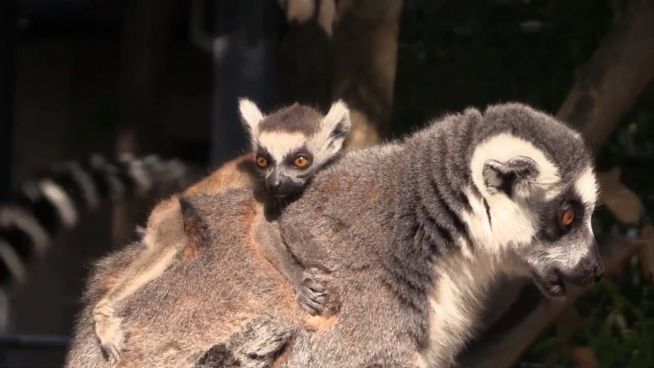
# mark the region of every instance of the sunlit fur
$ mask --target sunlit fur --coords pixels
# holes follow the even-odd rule
[[[252,218],[248,191],[234,191],[218,196],[190,196],[186,202],[196,215],[188,220],[206,245],[206,253],[191,263],[171,269],[128,303],[132,327],[128,355],[132,366],[187,366],[242,322],[272,316],[294,333],[282,363],[289,367],[448,367],[480,324],[478,319],[488,287],[502,274],[529,275],[546,296],[565,297],[568,285],[587,285],[603,272],[590,225],[596,190],[592,159],[577,134],[551,116],[520,104],[503,104],[446,116],[400,141],[347,153],[334,164],[316,174],[300,198],[289,205],[279,217],[279,229],[288,251],[302,266],[319,268],[329,274],[329,295],[340,300],[338,313],[330,319],[310,320],[284,301],[288,293],[279,293],[287,284],[274,282],[275,273],[260,262],[249,235]],[[103,367],[94,344],[82,338],[74,352],[79,367]],[[561,227],[561,213],[568,205],[575,209],[576,217],[571,226]]]
[[[598,193],[599,189],[596,176],[592,167],[589,166],[584,170],[575,182],[575,187],[582,199],[586,203],[595,203],[598,198]]]
[[[397,144],[350,153],[334,167],[319,175],[301,200],[293,204],[281,219],[289,247],[299,260],[334,268],[335,277],[343,280],[341,318],[346,321],[328,336],[312,335],[310,340],[316,354],[325,354],[335,366],[364,366],[366,361],[352,358],[378,344],[374,351],[391,361],[405,351],[417,348],[412,358],[418,367],[446,367],[452,364],[458,352],[479,325],[478,316],[488,288],[502,274],[531,276],[548,296],[560,295],[558,280],[549,278],[560,273],[567,280],[589,282],[602,269],[588,224],[596,199],[588,194],[596,190],[591,159],[577,134],[550,116],[519,104],[491,106],[484,113],[471,109],[436,122]],[[559,237],[544,238],[543,230],[558,224],[557,212],[561,202],[569,197],[584,207],[570,232]],[[342,337],[352,329],[357,330],[356,336],[366,336],[366,343]],[[330,200],[314,211],[316,199],[324,197],[324,191],[331,193]],[[362,304],[374,308],[369,317],[359,313]],[[382,320],[384,333],[375,330]],[[383,336],[394,336],[390,345]],[[303,241],[293,242],[295,233]]]
[[[253,156],[262,148],[272,155],[270,167],[263,170],[262,176],[282,172],[287,183],[293,184],[293,191],[283,192],[281,198],[285,198],[302,190],[312,177],[317,172],[330,160],[334,160],[341,151],[350,126],[348,111],[342,102],[335,103],[326,117],[306,106],[295,104],[265,116],[252,101],[241,99],[238,104],[243,122],[250,134],[253,146]],[[113,276],[112,286],[105,291],[93,308],[94,332],[110,362],[118,363],[125,345],[125,336],[120,309],[121,303],[149,283],[158,278],[177,260],[188,241],[178,199],[173,198],[159,204],[152,212],[140,243],[144,248],[132,262]],[[191,187],[187,192],[210,192],[215,194],[235,187],[265,193],[256,172],[249,170],[248,162],[238,159],[227,164],[204,180]],[[266,244],[268,260],[281,270],[292,269],[296,271],[293,275],[285,274],[290,284],[299,289],[300,268],[283,263],[290,259],[283,248],[274,247],[278,244]],[[310,167],[304,170],[291,169],[283,161],[287,154],[303,146],[315,158]],[[46,195],[57,196],[57,192],[45,181],[40,183]],[[66,224],[75,222],[75,212],[67,216],[66,208],[61,209]]]
[[[262,179],[268,184],[276,180],[280,182],[279,193],[272,193],[284,196],[296,194],[305,187],[315,172],[336,158],[341,152],[351,124],[347,107],[342,101],[338,101],[332,105],[328,113],[324,116],[315,110],[305,105],[296,104],[283,108],[265,116],[261,113],[254,103],[248,100],[240,100],[240,107],[242,119],[250,134],[253,154],[265,154],[269,162],[268,166],[261,170]],[[298,169],[291,164],[294,159],[292,155],[299,152],[310,154],[311,162],[306,168]]]
[[[256,105],[255,103],[247,99],[239,99],[239,110],[243,121],[249,129],[250,136],[256,136],[258,133],[258,126],[263,118],[263,114]]]

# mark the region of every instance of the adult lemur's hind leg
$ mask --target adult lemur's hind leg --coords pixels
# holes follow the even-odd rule
[[[267,317],[246,323],[243,327],[230,338],[228,343],[221,343],[215,345],[205,352],[197,362],[194,368],[215,368],[222,367],[233,368],[237,367],[246,368],[270,368],[273,362],[285,348],[293,334],[292,330],[275,319]]]
[[[129,265],[116,276],[116,282],[97,303],[93,311],[96,335],[103,351],[110,363],[114,365],[119,362],[125,339],[122,324],[122,319],[115,311],[121,303],[145,285],[161,276],[165,271],[175,260],[186,243],[183,221],[177,200],[173,199],[158,205],[150,216],[145,234],[142,240],[143,251]]]
[[[222,343],[213,346],[202,355],[200,359],[196,363],[194,368],[236,368],[242,366],[240,361],[235,356],[228,344]]]
[[[159,254],[142,254],[126,272],[121,279],[120,283],[107,293],[97,304],[93,312],[96,334],[100,342],[103,351],[112,365],[116,364],[120,359],[121,351],[124,346],[124,335],[122,325],[122,318],[116,313],[116,309],[121,302],[146,284],[160,276],[173,262],[179,251],[176,246],[161,249]]]

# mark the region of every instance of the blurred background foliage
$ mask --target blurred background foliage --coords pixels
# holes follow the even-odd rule
[[[434,117],[434,112],[458,111],[468,106],[484,106],[491,103],[511,101],[526,102],[555,114],[575,80],[575,71],[587,62],[625,6],[628,1],[592,0],[578,0],[567,2],[543,0],[489,1],[478,0],[462,1],[438,1],[408,0],[403,10],[400,32],[395,101],[394,106],[394,131],[400,135],[414,124],[419,124]]]

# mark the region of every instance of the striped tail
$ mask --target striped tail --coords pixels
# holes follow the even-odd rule
[[[0,287],[5,288],[24,281],[26,276],[25,265],[44,255],[48,248],[53,237],[63,230],[74,228],[81,214],[100,208],[103,204],[123,201],[148,195],[165,195],[181,189],[187,185],[190,179],[186,165],[177,160],[163,160],[154,155],[141,158],[125,155],[116,160],[108,160],[100,155],[93,155],[86,161],[79,162],[73,161],[54,165],[23,185],[18,192],[5,203],[0,203]]]

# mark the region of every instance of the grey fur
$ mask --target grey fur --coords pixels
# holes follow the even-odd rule
[[[325,116],[305,105],[295,104],[264,116],[253,103],[247,100],[240,100],[240,107],[243,123],[250,132],[253,153],[257,159],[263,158],[268,164],[258,168],[269,191],[276,197],[293,197],[299,194],[317,172],[338,158],[342,149],[351,125],[348,108],[342,101],[335,102]],[[307,167],[297,167],[294,163],[299,156],[309,161]]]
[[[544,152],[560,170],[563,184],[572,183],[585,167],[593,167],[582,141],[568,128],[551,117],[520,104],[491,106],[483,113],[468,108],[463,114],[449,116],[395,145],[384,146],[350,154],[337,165],[317,177],[302,199],[288,208],[281,221],[283,236],[290,250],[304,267],[319,266],[331,270],[335,286],[340,288],[342,304],[338,323],[332,332],[312,335],[312,357],[295,365],[317,367],[329,366],[356,367],[368,364],[369,355],[361,352],[375,352],[387,361],[404,362],[414,353],[427,349],[429,344],[430,306],[428,296],[441,276],[438,271],[463,272],[443,266],[466,245],[478,257],[508,257],[495,273],[523,271],[513,269],[524,261],[513,253],[484,255],[460,214],[470,210],[470,203],[464,191],[467,187],[475,198],[481,196],[472,181],[469,165],[474,151],[483,142],[501,133],[510,133],[531,143]],[[473,331],[472,327],[430,360],[433,367],[447,366]],[[468,296],[466,308],[477,309],[483,301],[483,293]],[[550,204],[534,199],[528,205],[537,213]],[[592,238],[579,243],[597,251]],[[447,340],[449,331],[444,328],[441,339]],[[330,357],[329,365],[319,362],[326,356]],[[491,278],[472,282],[489,282]]]
[[[240,106],[244,122],[250,130],[254,144],[255,153],[270,144],[270,150],[278,154],[288,151],[293,153],[296,148],[287,144],[301,145],[307,154],[314,158],[312,164],[300,170],[289,167],[288,162],[279,162],[264,170],[255,168],[254,162],[243,158],[234,160],[190,188],[187,192],[218,193],[234,187],[251,189],[254,195],[253,203],[257,203],[265,215],[258,216],[254,229],[255,239],[265,257],[287,280],[293,287],[302,306],[313,314],[321,313],[327,301],[326,288],[322,286],[324,277],[311,270],[305,271],[289,254],[282,241],[276,224],[272,222],[283,208],[284,203],[293,200],[302,190],[316,172],[338,157],[349,127],[349,114],[341,101],[336,103],[325,117],[309,107],[296,104],[266,116],[261,113],[254,103],[242,99]],[[109,361],[114,365],[120,360],[122,351],[125,347],[125,337],[120,309],[123,301],[129,298],[143,286],[160,276],[173,263],[203,247],[199,244],[189,247],[186,226],[182,219],[182,212],[186,210],[185,201],[173,198],[158,205],[151,214],[141,242],[143,246],[140,255],[122,269],[116,271],[104,295],[97,301],[93,312],[96,334]],[[268,191],[262,185],[263,175],[272,171],[276,175],[282,172],[289,181],[282,186]],[[331,134],[336,130],[344,136]]]
[[[224,368],[228,367],[251,368],[266,368],[271,366],[274,359],[286,346],[291,336],[291,331],[273,318],[263,318],[248,323],[240,330],[232,336],[228,342],[215,345],[202,355],[193,368]]]
[[[284,278],[266,259],[253,257],[251,253],[235,245],[242,244],[249,229],[243,226],[245,220],[255,216],[256,206],[250,190],[241,189],[224,196],[195,195],[199,198],[212,198],[211,202],[185,210],[187,230],[191,236],[188,243],[207,245],[198,257],[174,262],[167,271],[141,288],[122,303],[120,310],[125,328],[127,349],[123,351],[118,367],[192,367],[208,351],[217,344],[230,342],[249,323],[265,316],[273,316],[283,323],[302,313],[293,291]],[[112,366],[103,355],[94,333],[92,315],[93,305],[104,291],[103,285],[124,266],[130,264],[142,249],[138,243],[103,260],[90,280],[84,307],[75,329],[75,338],[65,366],[91,368]],[[208,229],[200,219],[226,220]],[[289,329],[298,328],[298,322],[288,323]],[[240,288],[223,287],[240,285]],[[256,313],[264,310],[268,312],[261,314]]]
[[[279,228],[290,253],[305,268],[316,268],[329,275],[329,289],[341,302],[335,318],[318,320],[301,313],[282,290],[289,286],[266,266],[257,253],[251,251],[251,192],[235,191],[218,196],[189,196],[186,222],[208,248],[195,262],[175,265],[170,271],[144,288],[128,304],[126,322],[133,329],[125,359],[135,366],[189,366],[211,347],[226,341],[245,323],[271,315],[295,335],[285,359],[288,367],[448,367],[475,329],[477,315],[489,283],[504,272],[531,275],[547,295],[556,296],[568,283],[587,284],[602,271],[588,223],[595,203],[593,166],[582,140],[575,133],[551,117],[523,105],[508,104],[489,107],[483,114],[474,109],[444,118],[400,142],[349,153],[331,167],[319,173],[304,194],[281,214]],[[69,367],[106,367],[84,330],[88,327],[82,318],[70,356]],[[577,220],[565,230],[555,230],[562,204],[569,200],[579,202]],[[525,146],[520,149],[503,145],[505,141]],[[514,224],[530,231],[509,231]],[[535,166],[523,165],[529,161],[515,159],[524,157],[535,162]]]
[[[323,117],[318,111],[308,106],[296,103],[282,108],[266,116],[260,125],[260,131],[273,131],[298,132],[308,136],[315,134],[319,130],[321,121]]]

